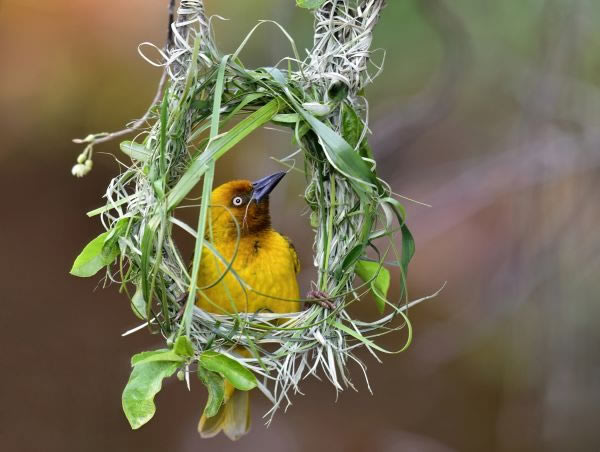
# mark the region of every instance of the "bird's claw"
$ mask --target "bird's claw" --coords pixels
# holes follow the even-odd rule
[[[335,305],[330,299],[331,297],[326,293],[322,291],[318,290],[312,290],[307,293],[307,298],[312,299],[321,306],[327,309],[331,309],[331,310],[335,309]]]

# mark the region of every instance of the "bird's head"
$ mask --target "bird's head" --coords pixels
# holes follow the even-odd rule
[[[241,235],[256,233],[268,229],[271,224],[269,210],[269,195],[286,173],[278,172],[253,182],[246,180],[234,180],[221,185],[213,190],[211,197],[211,221],[213,234],[228,236],[236,236],[238,232],[237,223]]]

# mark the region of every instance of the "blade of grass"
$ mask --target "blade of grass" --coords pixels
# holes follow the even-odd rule
[[[161,104],[160,117],[160,150],[159,163],[160,175],[164,179],[166,171],[166,162],[165,158],[167,143],[167,125],[168,117],[167,119],[168,111],[168,90],[166,90]]]
[[[284,90],[295,109],[311,127],[324,143],[323,148],[327,159],[336,170],[348,177],[358,196],[365,199],[364,193],[372,193],[375,189],[379,188],[379,183],[375,175],[356,151],[337,133],[324,123],[319,120],[302,108],[286,87]]]
[[[180,336],[185,329],[186,337],[190,335],[191,329],[192,309],[196,299],[196,295],[197,280],[204,243],[208,211],[214,176],[215,158],[208,161],[204,180],[196,241],[193,260],[190,287],[182,320],[179,331]],[[219,127],[220,110],[224,85],[224,75],[226,66],[229,56],[227,55],[222,58],[217,76],[213,106],[210,135],[212,140],[217,136]]]
[[[276,98],[272,100],[240,122],[226,133],[210,141],[207,147],[203,152],[196,154],[188,168],[179,181],[167,195],[167,209],[171,210],[178,205],[198,182],[208,169],[208,164],[212,159],[216,160],[232,148],[252,132],[266,123],[275,115],[284,104]]]

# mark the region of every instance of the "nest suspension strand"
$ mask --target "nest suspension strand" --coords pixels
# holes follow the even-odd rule
[[[168,80],[160,105],[151,108],[144,118],[150,126],[132,140],[121,143],[121,148],[133,161],[108,185],[106,206],[90,213],[101,216],[105,229],[100,246],[109,277],[129,294],[134,312],[147,322],[130,332],[149,327],[163,334],[169,346],[184,335],[194,348],[178,363],[189,383],[189,371],[207,350],[219,352],[256,374],[258,387],[273,404],[266,416],[269,423],[278,407],[290,405],[289,392],[300,392],[299,383],[309,375],[324,375],[338,391],[352,386],[347,369],[350,361],[356,362],[366,376],[366,367],[353,353],[363,346],[377,358],[377,352],[394,353],[375,345],[374,338],[406,327],[407,339],[400,352],[408,346],[411,335],[410,324],[404,313],[409,305],[405,289],[406,269],[414,248],[402,205],[393,198],[389,186],[375,175],[375,161],[368,145],[368,104],[360,92],[381,69],[372,63],[370,49],[373,30],[385,0],[340,1],[327,0],[315,12],[314,47],[304,61],[296,54],[287,60],[286,69],[271,68],[245,69],[238,56],[250,34],[234,54],[226,57],[217,50],[201,0],[182,0],[171,28],[170,44],[160,55]],[[208,207],[216,161],[255,129],[269,122],[289,128],[304,157],[307,182],[305,198],[311,210],[311,224],[315,230],[314,263],[319,275],[314,288],[326,293],[336,305],[332,311],[315,304],[300,312],[291,314],[256,313],[212,314],[195,307],[197,273],[204,246],[218,256],[207,237]],[[383,316],[371,323],[352,318],[346,308],[371,289]],[[196,238],[193,267],[185,263],[171,233],[177,227]],[[385,300],[389,277],[384,262],[400,267],[402,296],[397,304]],[[200,210],[196,229],[176,217],[177,210],[188,206]],[[92,148],[105,134],[88,136],[82,160],[91,159]],[[202,179],[203,189],[199,205],[187,200],[189,193]],[[255,353],[246,359],[231,351],[242,345]],[[376,248],[372,241],[388,239],[384,250]],[[244,118],[230,129],[226,127],[231,118]],[[402,235],[402,248],[396,248],[396,233]],[[368,247],[375,251],[376,259],[366,258]],[[357,285],[354,274],[358,274],[363,282]],[[247,291],[254,290],[240,280]],[[118,256],[117,265],[109,266]]]

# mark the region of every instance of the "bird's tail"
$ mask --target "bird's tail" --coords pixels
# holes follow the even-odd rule
[[[229,382],[225,381],[225,394],[224,401],[216,415],[208,418],[203,414],[199,422],[198,430],[202,438],[206,438],[215,437],[221,430],[232,440],[237,440],[249,431],[250,425],[250,414],[249,395],[248,391],[236,390]]]

